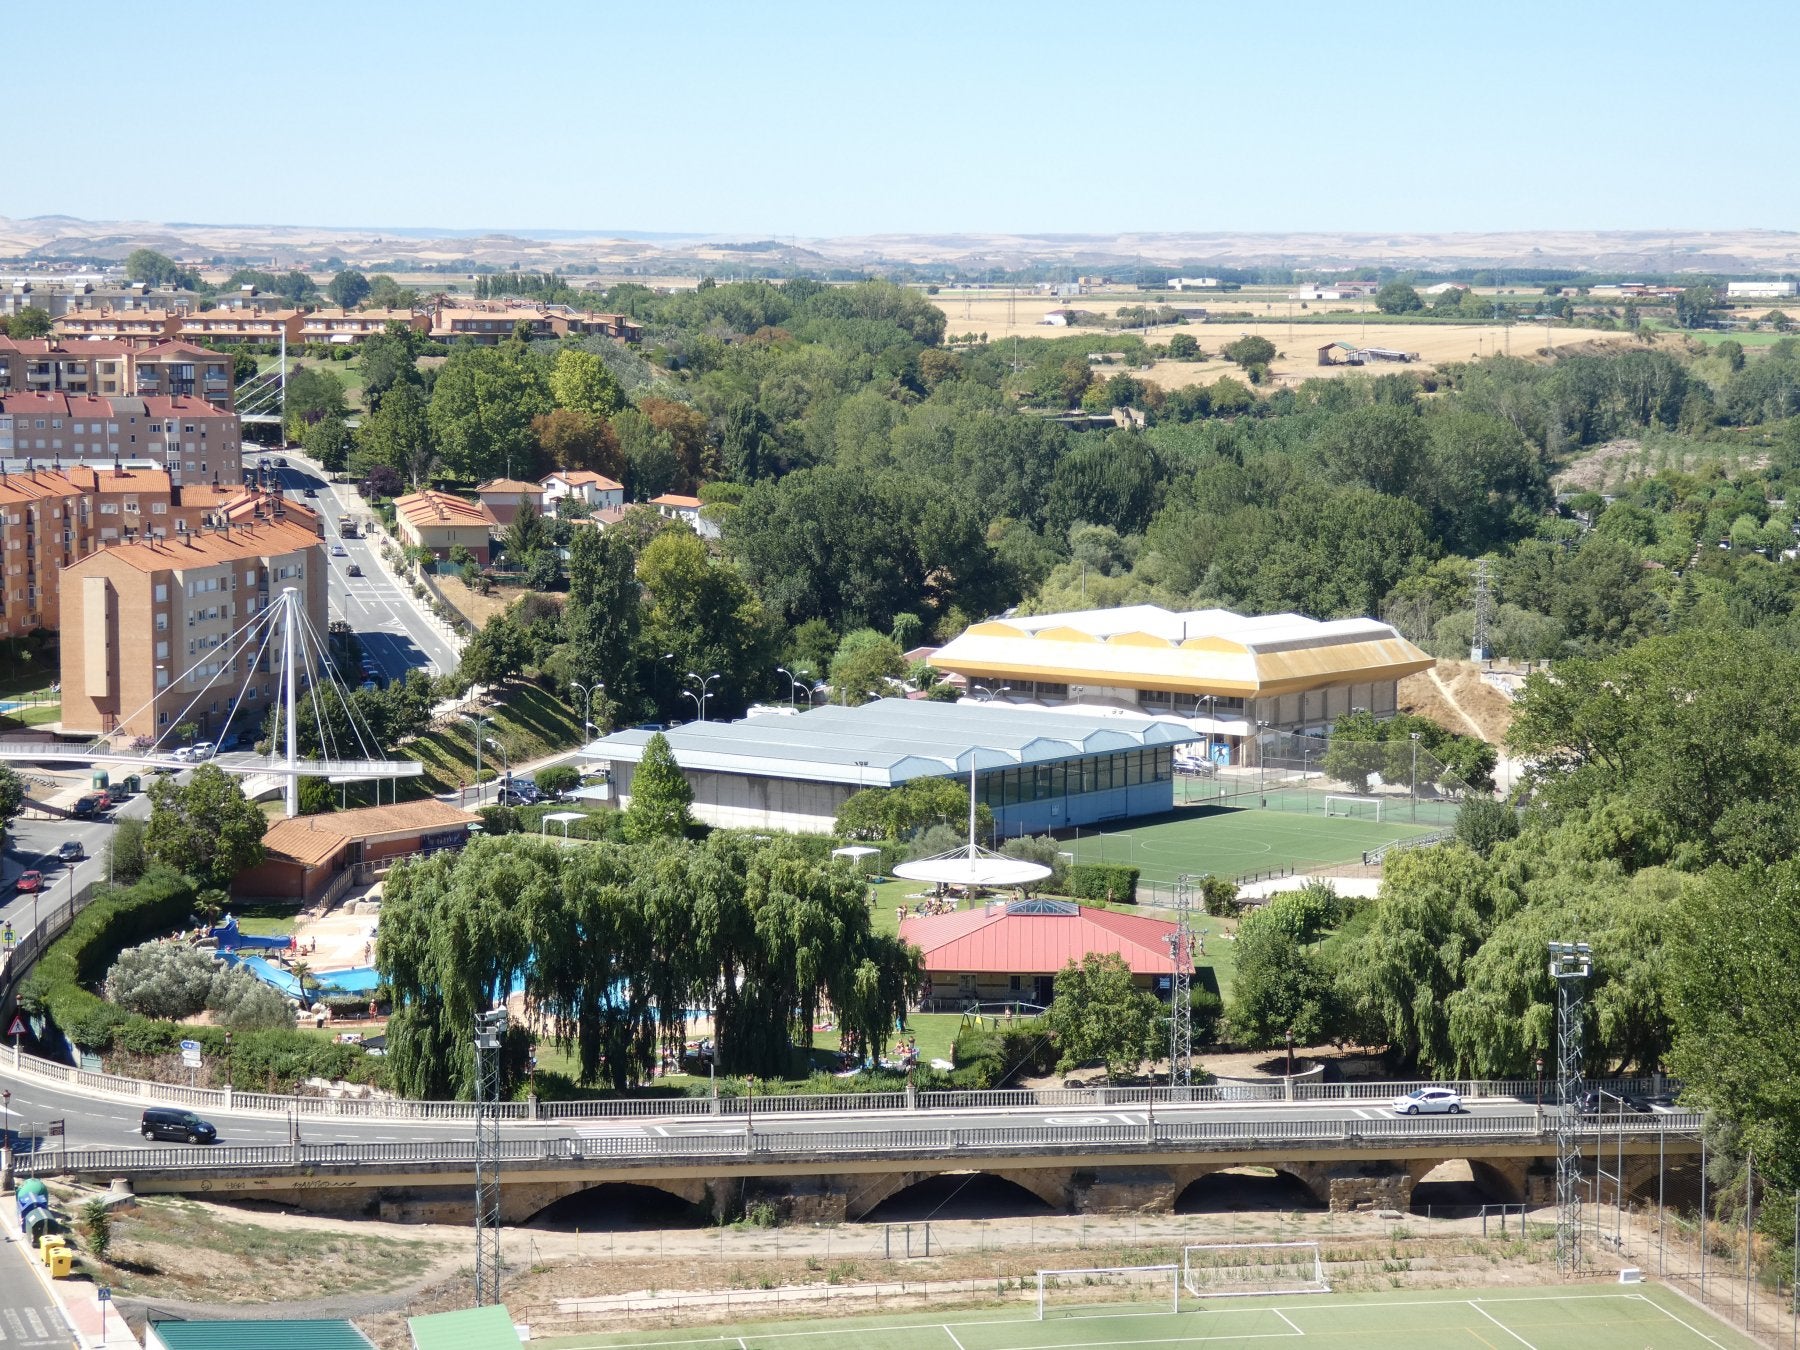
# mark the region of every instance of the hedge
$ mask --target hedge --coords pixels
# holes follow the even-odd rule
[[[1099,863],[1077,863],[1069,869],[1069,892],[1078,899],[1124,903],[1135,903],[1139,872],[1139,868],[1122,865]]]
[[[954,1039],[952,1057],[956,1067],[950,1074],[936,1074],[928,1086],[935,1088],[978,1090],[1002,1087],[1024,1074],[1039,1075],[1052,1072],[1058,1057],[1045,1021],[1030,1020],[992,1029],[976,1025],[965,1026]],[[918,1087],[928,1087],[920,1070]]]
[[[225,1029],[131,1015],[92,993],[123,949],[184,926],[193,912],[196,889],[191,879],[160,866],[129,888],[102,891],[76,917],[64,935],[51,945],[20,987],[19,1002],[31,1012],[45,1015],[75,1045],[100,1054],[111,1051],[140,1057],[173,1056],[183,1039],[198,1040],[204,1053],[222,1065],[225,1057]],[[230,1060],[232,1085],[241,1089],[281,1091],[308,1077],[378,1081],[386,1061],[366,1057],[361,1048],[295,1030],[277,1029],[233,1034]]]

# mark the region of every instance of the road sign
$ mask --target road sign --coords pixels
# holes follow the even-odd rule
[[[191,1068],[197,1068],[201,1066],[201,1046],[199,1042],[191,1040],[183,1040],[180,1044],[184,1066]]]
[[[65,1135],[65,1120],[61,1118],[49,1120],[47,1127],[47,1134],[52,1137],[60,1137]]]
[[[26,1028],[22,1018],[16,1012],[6,1035],[17,1038],[25,1034]]]
[[[95,1293],[99,1302],[108,1302],[112,1300],[112,1289],[107,1286],[99,1286]]]

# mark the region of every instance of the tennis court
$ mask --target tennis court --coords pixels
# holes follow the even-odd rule
[[[1506,1289],[1426,1291],[1202,1301],[1184,1297],[1180,1313],[1106,1305],[1060,1307],[1039,1321],[1031,1309],[834,1319],[552,1337],[534,1343],[571,1350],[686,1350],[722,1346],[745,1350],[817,1350],[846,1344],[864,1350],[1149,1350],[1202,1344],[1228,1348],[1276,1339],[1317,1341],[1337,1350],[1395,1350],[1410,1346],[1463,1347],[1472,1350],[1746,1350],[1755,1344],[1664,1289],[1650,1286],[1589,1285]]]
[[[1136,866],[1143,881],[1169,886],[1182,873],[1233,878],[1252,873],[1307,869],[1361,860],[1363,854],[1395,842],[1441,831],[1444,825],[1384,818],[1380,821],[1276,809],[1205,807],[1183,811],[1134,827],[1081,829],[1061,845],[1080,862],[1107,862]]]

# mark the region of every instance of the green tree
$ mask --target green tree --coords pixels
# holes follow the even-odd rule
[[[666,738],[659,732],[652,734],[632,775],[630,801],[623,816],[626,838],[637,843],[658,838],[681,838],[690,830],[693,824],[689,810],[693,797],[692,789],[676,762]]]
[[[355,437],[356,448],[349,461],[354,470],[366,476],[379,465],[389,468],[416,489],[431,471],[435,457],[425,397],[416,387],[403,384],[392,387],[373,411],[362,418]]]
[[[1135,1075],[1145,1060],[1155,1058],[1162,1044],[1163,1007],[1151,992],[1138,986],[1128,964],[1116,953],[1089,953],[1079,963],[1071,961],[1055,977],[1055,994],[1046,1017],[1059,1054],[1058,1069],[1062,1073],[1086,1063],[1104,1062],[1110,1079],[1124,1079]]]
[[[1457,811],[1455,829],[1457,841],[1484,858],[1489,857],[1498,844],[1518,835],[1520,828],[1518,814],[1511,805],[1488,796],[1472,794],[1463,801]]]
[[[586,686],[599,682],[604,687],[591,696],[593,719],[601,726],[607,725],[609,707],[636,710],[640,695],[637,667],[638,643],[642,625],[639,584],[636,574],[636,557],[629,540],[619,531],[577,529],[570,542],[568,599],[564,609],[564,629],[568,645],[570,675]]]
[[[424,342],[423,336],[409,324],[399,320],[389,320],[383,331],[366,337],[359,347],[364,393],[372,409],[377,408],[390,390],[402,384],[422,388],[423,380],[416,363]]]
[[[197,272],[184,268],[165,255],[147,248],[139,248],[128,254],[124,261],[124,270],[128,279],[146,283],[155,287],[166,287],[193,291],[199,289],[200,284]]]
[[[335,416],[325,416],[307,426],[301,442],[307,453],[328,472],[336,473],[344,469],[349,432],[343,420]]]
[[[333,416],[341,421],[348,415],[343,383],[334,372],[310,365],[303,365],[289,373],[284,392],[285,421],[284,428],[290,441],[302,442],[307,427],[323,419]]]
[[[597,353],[576,347],[566,347],[558,352],[548,377],[549,390],[557,407],[601,417],[610,417],[625,405],[624,395],[617,381]]]
[[[362,272],[352,269],[337,272],[326,287],[326,293],[335,305],[346,310],[352,309],[362,304],[370,295],[372,288],[367,278]]]
[[[1240,924],[1234,949],[1236,970],[1227,1018],[1233,1041],[1257,1049],[1284,1044],[1289,1031],[1298,1045],[1316,1045],[1336,1035],[1339,1022],[1331,974],[1319,957],[1306,949],[1305,941],[1286,920],[1295,916],[1272,905],[1250,912]]]
[[[551,410],[551,396],[538,364],[527,349],[513,342],[494,346],[457,345],[439,372],[431,391],[428,422],[443,460],[454,472],[478,480],[532,476],[536,469],[537,443],[531,432],[532,419]]]
[[[53,330],[53,320],[48,311],[38,306],[25,306],[4,322],[6,335],[16,340],[40,339],[49,336]]]
[[[97,1261],[104,1262],[110,1249],[112,1238],[112,1216],[104,1199],[96,1197],[85,1202],[81,1211],[83,1232],[88,1250]]]
[[[890,638],[869,629],[858,629],[845,636],[832,659],[829,677],[835,697],[841,702],[857,705],[892,694],[891,680],[898,680],[906,674],[906,664],[899,646]]]
[[[107,847],[107,876],[109,881],[121,885],[131,884],[142,876],[148,865],[146,842],[147,827],[144,820],[134,817],[124,817],[117,820],[111,831]]]
[[[1167,346],[1169,358],[1175,360],[1191,361],[1200,359],[1200,351],[1198,342],[1191,334],[1177,333],[1170,336]]]
[[[673,655],[672,671],[677,677],[686,672],[720,675],[707,710],[708,717],[724,715],[767,689],[774,664],[775,637],[759,600],[733,567],[714,558],[694,532],[679,528],[660,533],[638,555],[637,574],[646,599],[643,627],[645,651],[656,656]],[[667,684],[662,688],[669,708],[691,706]]]
[[[509,612],[491,617],[465,647],[458,664],[458,678],[466,689],[474,685],[497,686],[523,675],[532,650],[520,626]]]
[[[1387,314],[1403,314],[1421,310],[1424,306],[1423,301],[1415,288],[1404,282],[1396,280],[1382,285],[1374,295],[1374,303],[1381,312]]]
[[[1246,369],[1257,366],[1267,366],[1277,354],[1274,344],[1265,337],[1250,335],[1235,340],[1222,348],[1225,357]]]
[[[369,279],[371,289],[368,300],[373,307],[389,309],[410,309],[417,303],[418,295],[415,289],[402,286],[389,275],[377,274]]]
[[[152,806],[145,837],[145,852],[152,861],[164,863],[192,877],[203,887],[228,887],[238,872],[261,863],[267,819],[258,806],[245,798],[235,779],[213,764],[203,764],[194,770],[188,783],[182,785],[167,777],[154,780],[147,792]]]
[[[534,775],[534,782],[541,792],[553,795],[559,795],[573,790],[580,784],[581,776],[580,771],[570,764],[556,764],[540,770]]]

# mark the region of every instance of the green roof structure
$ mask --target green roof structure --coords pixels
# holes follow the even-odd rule
[[[371,1341],[348,1320],[334,1319],[300,1320],[285,1319],[249,1320],[163,1321],[152,1323],[147,1329],[146,1350],[375,1350]]]
[[[504,1305],[489,1305],[465,1310],[408,1318],[408,1325],[415,1350],[520,1350],[522,1343],[509,1312]]]

